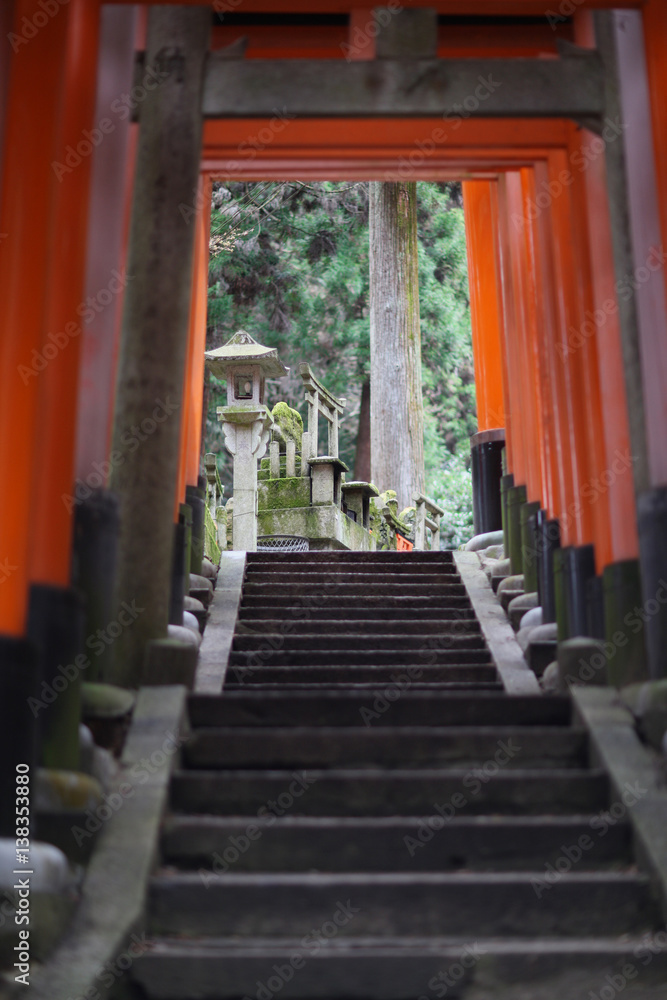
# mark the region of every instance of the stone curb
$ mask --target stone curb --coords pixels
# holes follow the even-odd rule
[[[209,617],[200,648],[194,688],[196,692],[219,694],[222,689],[224,677],[228,661],[241,599],[246,560],[246,551],[231,551],[221,553],[221,561],[212,602],[209,608]]]
[[[667,921],[667,812],[667,794],[656,765],[657,757],[642,745],[636,732],[632,714],[620,700],[618,692],[614,687],[570,687],[576,717],[589,729],[593,762],[607,770],[610,777],[613,799],[624,802],[633,831],[633,838],[637,856],[655,882],[663,917]],[[626,803],[623,794],[628,785],[646,790],[635,803]]]
[[[482,569],[477,554],[473,552],[454,551],[453,555],[456,566],[470,598],[474,610],[479,620],[482,631],[507,693],[524,695],[533,694],[538,696],[542,694],[537,678],[527,665],[515,634],[490,585]]]
[[[28,992],[32,1000],[65,1000],[89,996],[102,1000],[118,989],[120,977],[125,975],[114,961],[124,953],[132,956],[131,948],[140,948],[143,934],[147,885],[158,858],[160,825],[167,805],[171,774],[179,762],[181,743],[187,740],[186,687],[174,686],[140,688],[131,726],[121,760],[121,770],[112,792],[125,782],[135,787],[135,794],[122,798],[122,804],[111,816],[101,830],[87,870],[78,907],[61,943],[44,965],[33,969]],[[168,741],[174,749],[160,754],[165,762],[157,763],[150,759]],[[14,997],[25,995],[25,988],[16,986],[4,995]],[[114,983],[105,985],[111,977]]]

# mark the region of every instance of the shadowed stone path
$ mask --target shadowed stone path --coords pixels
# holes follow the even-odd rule
[[[150,884],[148,922],[153,946],[132,966],[133,981],[153,1000],[307,998],[401,1000],[441,997],[572,998],[623,996],[661,997],[667,974],[660,916],[649,877],[637,867],[630,824],[605,771],[596,765],[588,730],[574,720],[570,698],[509,694],[473,605],[451,553],[362,553],[344,552],[247,556],[242,598],[221,694],[193,694],[188,705],[192,729],[181,768],[172,777],[170,809],[162,833],[162,866]],[[480,591],[473,600],[479,610],[486,599]]]

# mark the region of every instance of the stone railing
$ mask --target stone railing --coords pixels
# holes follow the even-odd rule
[[[416,509],[415,522],[415,539],[414,546],[415,550],[427,550],[426,529],[430,529],[430,551],[439,551],[440,543],[440,519],[446,512],[432,500],[422,494],[412,494]]]
[[[338,459],[338,438],[339,416],[343,413],[346,401],[344,398],[338,399],[312,374],[310,367],[307,363],[300,363],[298,367],[298,373],[302,379],[306,393],[306,400],[308,407],[308,420],[307,429],[304,433],[303,452],[306,462],[319,457],[319,449],[318,445],[319,435],[318,419],[320,412],[328,422],[328,444],[327,457]]]
[[[218,471],[215,453],[206,453],[204,461],[207,484],[206,493],[206,515],[205,552],[211,559],[215,553],[214,545],[219,549],[218,553],[227,549],[227,512],[223,503],[224,488],[221,483]]]
[[[342,505],[342,495],[341,491],[344,475],[348,470],[347,465],[339,459],[338,444],[339,416],[343,413],[346,400],[336,398],[312,373],[310,367],[306,362],[298,365],[298,373],[301,377],[306,391],[306,399],[308,410],[307,430],[303,433],[303,463],[309,465],[312,484],[312,505],[329,504]],[[319,425],[318,420],[320,413],[327,422],[328,438],[327,455],[319,456]]]

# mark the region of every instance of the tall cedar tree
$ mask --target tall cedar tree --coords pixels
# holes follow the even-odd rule
[[[371,478],[380,490],[395,489],[400,509],[411,504],[413,493],[424,493],[424,419],[422,397],[417,225],[416,182],[371,182],[369,193],[369,235],[371,386],[370,395]]]

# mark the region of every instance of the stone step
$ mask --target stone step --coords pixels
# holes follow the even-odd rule
[[[268,566],[278,563],[290,563],[301,565],[309,563],[333,565],[340,563],[372,564],[380,568],[384,565],[395,562],[402,564],[449,564],[454,565],[453,551],[444,550],[436,552],[414,550],[409,552],[387,551],[371,551],[365,552],[352,550],[341,549],[337,550],[312,550],[303,553],[285,552],[268,553],[264,552],[247,553],[247,566],[265,563]]]
[[[630,824],[623,819],[606,828],[594,825],[594,816],[451,816],[447,812],[427,825],[422,817],[387,817],[338,818],[267,815],[262,817],[169,816],[165,822],[161,841],[163,863],[184,868],[201,868],[223,874],[229,871],[284,871],[361,872],[480,870],[539,870],[555,882],[563,870],[586,871],[632,863],[632,834]]]
[[[293,618],[286,616],[275,618],[247,618],[242,610],[237,625],[237,635],[244,635],[254,633],[270,633],[281,634],[287,626],[288,634],[328,636],[334,634],[339,637],[342,628],[347,635],[356,634],[366,634],[370,636],[376,634],[396,636],[397,642],[404,638],[426,635],[461,635],[478,634],[482,631],[477,619],[457,617],[448,620],[434,615],[432,611],[430,618],[418,619],[413,618],[397,619],[349,619],[342,615],[338,618],[318,618],[316,627],[310,614]]]
[[[387,586],[397,593],[417,587],[435,590],[441,587],[462,586],[459,573],[404,573],[400,574],[384,573],[378,578],[378,573],[248,573],[244,577],[243,588],[261,586],[281,587],[287,584],[291,586],[307,586],[314,590],[320,590],[326,594],[336,593],[340,587],[361,586],[374,592],[379,587],[379,593],[387,593]]]
[[[333,588],[304,582],[302,576],[290,575],[290,579],[283,583],[264,582],[265,577],[261,577],[261,582],[250,581],[244,583],[243,590],[244,599],[249,596],[271,598],[275,596],[305,596],[312,600],[322,598],[358,596],[367,597],[369,592],[370,584],[362,582],[339,582]],[[467,593],[462,583],[440,583],[426,584],[420,576],[421,582],[410,583],[410,596],[424,598],[464,597]],[[372,593],[376,596],[391,596],[400,592],[402,588],[396,583],[386,582],[373,582]]]
[[[501,680],[491,682],[449,681],[429,682],[402,680],[391,679],[386,683],[351,682],[339,683],[330,682],[322,683],[315,681],[294,682],[290,680],[266,682],[253,675],[249,677],[240,670],[238,682],[234,679],[237,668],[227,675],[224,687],[225,693],[242,691],[246,689],[254,693],[264,692],[325,693],[365,692],[386,698],[388,693],[388,700],[396,700],[396,691],[400,691],[402,696],[404,690],[435,693],[449,691],[468,692],[489,691],[504,692],[504,687]],[[290,671],[290,677],[292,668],[272,668],[275,674],[282,676],[281,671]],[[422,676],[432,676],[428,673]],[[435,668],[436,672],[442,668]]]
[[[360,651],[410,651],[415,655],[429,660],[433,654],[458,650],[486,650],[486,642],[480,632],[470,634],[454,631],[430,634],[427,642],[422,641],[420,633],[371,634],[347,633],[344,625],[340,625],[332,632],[310,630],[304,633],[295,634],[288,628],[283,632],[236,633],[233,640],[232,651],[253,651],[270,649],[274,652],[312,651],[323,652],[344,651],[349,657]],[[285,621],[285,626],[292,624]]]
[[[485,768],[415,769],[406,768],[389,771],[378,768],[353,769],[259,770],[176,771],[172,779],[171,804],[176,812],[207,812],[214,815],[257,814],[271,800],[294,815],[366,816],[432,815],[436,805],[452,804],[459,815],[479,815],[490,812],[502,815],[534,815],[547,812],[559,815],[603,810],[609,803],[609,783],[604,771],[556,770],[504,768],[493,760]]]
[[[292,768],[361,767],[371,765],[390,767],[430,766],[443,765],[469,768],[502,759],[502,766],[530,768],[582,768],[588,765],[588,738],[585,730],[572,728],[555,731],[549,727],[455,727],[448,728],[388,727],[379,730],[341,727],[296,727],[287,731],[283,729],[230,727],[195,729],[184,747],[185,762],[189,768],[265,768],[268,761],[275,768]]]
[[[241,938],[257,936],[303,936],[332,920],[339,938],[378,935],[424,937],[434,933],[478,936],[602,936],[654,930],[659,920],[647,877],[634,873],[618,872],[567,873],[540,895],[535,888],[544,882],[544,869],[535,872],[306,874],[298,873],[228,873],[203,879],[198,873],[157,874],[149,884],[149,934],[178,936],[220,935]]]
[[[332,666],[328,664],[301,666],[248,666],[230,663],[225,676],[225,691],[229,684],[277,684],[284,683],[307,684],[374,684],[380,690],[387,686],[392,688],[389,697],[398,697],[402,690],[410,690],[414,681],[429,680],[433,683],[462,683],[466,684],[493,683],[499,681],[498,672],[493,663],[457,663],[462,657],[454,657],[453,662],[434,666],[414,666],[407,668],[378,664],[358,666],[339,663]]]
[[[130,974],[152,1000],[236,1000],[240,997],[269,1000],[279,995],[280,1000],[359,1000],[404,1000],[419,997],[473,997],[477,1000],[584,1000],[604,998],[612,1000],[628,985],[630,995],[647,1000],[662,1000],[667,976],[667,952],[661,935],[629,935],[620,940],[609,938],[499,938],[495,937],[365,938],[335,937],[327,940],[324,935],[338,931],[328,915],[329,927],[309,929],[309,937],[280,937],[248,941],[234,937],[190,940],[169,938],[152,941],[151,947],[136,959]]]
[[[377,574],[383,572],[399,573],[420,571],[429,572],[459,572],[453,559],[433,557],[430,552],[415,552],[406,559],[399,554],[389,553],[357,553],[356,559],[353,554],[346,556],[342,554],[330,559],[328,553],[315,551],[311,553],[287,554],[278,560],[268,553],[255,554],[258,558],[246,559],[247,570],[254,572],[316,571],[333,573],[351,571]]]
[[[258,643],[256,650],[231,650],[229,658],[229,667],[243,667],[258,669],[263,666],[304,666],[313,667],[334,665],[368,667],[394,666],[398,668],[422,668],[426,665],[491,664],[491,655],[485,648],[432,650],[406,649],[382,649],[366,648],[336,649],[308,648],[295,650],[264,648]]]
[[[480,627],[473,610],[469,607],[438,607],[430,603],[418,605],[410,604],[387,607],[380,601],[368,605],[355,600],[352,606],[339,605],[329,601],[317,606],[306,606],[294,603],[257,605],[249,604],[244,600],[241,605],[239,619],[253,628],[260,627],[253,623],[273,620],[282,622],[287,618],[296,622],[322,621],[324,627],[327,620],[338,623],[341,619],[355,628],[374,627],[376,623],[381,627],[387,628],[395,624],[419,622],[414,628],[431,626],[435,627],[442,622],[465,622],[476,628]]]
[[[427,583],[431,584],[460,582],[459,574],[454,566],[421,568],[410,566],[388,568],[380,574],[373,566],[361,567],[312,568],[292,568],[280,569],[274,566],[270,569],[249,566],[246,571],[245,580],[253,583],[259,581],[274,583],[291,582],[296,580],[314,584],[325,584],[333,586],[345,582],[363,582],[373,586],[376,581],[403,586],[412,583]]]
[[[311,725],[348,726],[379,725],[448,726],[537,725],[570,726],[573,708],[568,696],[513,696],[491,693],[459,693],[451,692],[420,694],[409,691],[393,702],[379,702],[375,695],[352,693],[306,693],[280,692],[273,694],[260,692],[256,694],[231,692],[224,695],[192,694],[189,699],[189,714],[192,726],[280,726]],[[371,721],[364,723],[363,713],[371,713]]]
[[[250,666],[230,664],[225,677],[225,691],[232,685],[244,686],[269,683],[343,684],[366,683],[373,684],[379,693],[385,686],[390,688],[389,698],[395,697],[396,692],[411,688],[413,681],[427,679],[432,682],[473,684],[484,683],[498,683],[497,668],[491,663],[461,663],[453,662],[445,665],[409,667],[409,673],[394,665],[367,665],[361,666],[340,664],[331,666],[326,664],[314,666]]]
[[[321,595],[290,596],[279,592],[272,595],[256,595],[243,593],[241,607],[243,614],[250,608],[260,609],[263,614],[265,609],[281,608],[283,615],[295,609],[299,613],[303,614],[305,609],[314,612],[330,610],[346,614],[356,611],[363,617],[392,617],[394,613],[409,614],[414,612],[439,613],[444,611],[457,613],[461,610],[473,613],[469,597],[465,594],[441,597],[405,595],[379,595],[366,594],[362,603],[356,595],[346,596],[338,593],[333,596]]]

